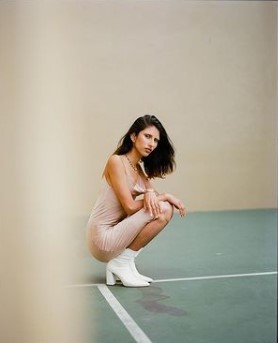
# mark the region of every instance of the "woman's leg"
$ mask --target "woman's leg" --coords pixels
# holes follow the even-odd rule
[[[134,287],[139,287],[148,286],[152,279],[148,277],[142,275],[137,271],[134,260],[138,253],[140,249],[144,247],[147,244],[164,228],[171,218],[173,214],[173,207],[167,202],[161,203],[162,208],[162,212],[157,218],[150,222],[145,225],[125,250],[119,255],[115,258],[109,261],[107,265],[106,271],[107,275],[107,284],[111,285],[115,284],[116,280],[116,276],[120,279],[125,286]]]
[[[135,251],[139,251],[139,250],[147,245],[153,238],[159,234],[168,223],[172,217],[173,215],[173,206],[167,202],[162,202],[164,203],[161,203],[162,208],[162,212],[158,217],[158,218],[148,223],[139,233],[136,237],[131,243],[128,247],[129,248]]]
[[[136,237],[128,247],[127,251],[129,250],[134,253],[134,258],[130,260],[130,266],[133,273],[139,280],[143,280],[147,282],[151,282],[154,280],[147,276],[140,274],[137,269],[135,263],[135,259],[138,255],[142,249],[144,247],[159,233],[160,233],[170,220],[173,214],[173,207],[167,202],[160,205],[163,206],[163,211],[159,217],[153,221],[147,224]]]
[[[139,250],[155,237],[165,226],[170,219],[173,213],[172,206],[167,202],[161,202],[162,212],[157,219],[153,219],[153,218],[149,211],[141,210],[126,218],[113,227],[102,228],[94,230],[95,231],[88,230],[88,238],[92,253],[95,257],[102,261],[106,261],[107,262],[120,254],[125,249],[134,243],[133,247],[131,249]]]

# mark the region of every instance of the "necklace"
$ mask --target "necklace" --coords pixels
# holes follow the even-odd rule
[[[137,173],[139,172],[137,166],[133,164],[127,155],[124,156],[127,158],[127,159],[129,163],[133,170]]]

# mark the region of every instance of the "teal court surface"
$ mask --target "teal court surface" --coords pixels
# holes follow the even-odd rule
[[[181,218],[176,214],[163,232],[145,248],[136,260],[137,268],[141,273],[152,277],[154,281],[150,287],[136,288],[128,288],[121,285],[105,286],[105,264],[95,260],[89,255],[84,242],[84,227],[87,220],[81,220],[75,225],[73,237],[73,252],[76,256],[78,267],[73,278],[65,289],[74,297],[85,299],[85,314],[86,322],[85,343],[139,342],[174,343],[180,342],[191,343],[276,343],[277,336],[277,210],[253,210],[189,213],[185,218]]]

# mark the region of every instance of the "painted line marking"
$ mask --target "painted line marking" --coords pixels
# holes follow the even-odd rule
[[[236,274],[220,275],[208,276],[194,277],[182,278],[164,279],[158,280],[154,280],[153,283],[169,282],[182,281],[190,281],[205,280],[214,279],[229,278],[248,277],[260,276],[267,275],[273,275],[277,274],[277,271],[273,271],[275,272],[270,272],[254,273]]]
[[[122,322],[131,335],[137,343],[151,343],[150,339],[149,339],[139,326],[136,323],[111,292],[107,286],[103,284],[99,284],[97,287],[104,297],[110,306]]]
[[[166,279],[154,280],[153,283],[171,282],[182,281],[196,281],[201,280],[218,279],[227,278],[246,277],[250,277],[268,275],[273,275],[277,274],[277,271],[273,271],[271,272],[250,273],[240,274],[234,274],[220,275],[208,276],[192,277],[180,278]],[[69,288],[80,287],[97,287],[105,285],[106,284],[92,283],[90,284],[76,284],[66,285],[65,287]]]

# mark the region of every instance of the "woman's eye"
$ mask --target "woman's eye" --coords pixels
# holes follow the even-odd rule
[[[150,135],[149,134],[145,134],[146,138],[150,138]]]

